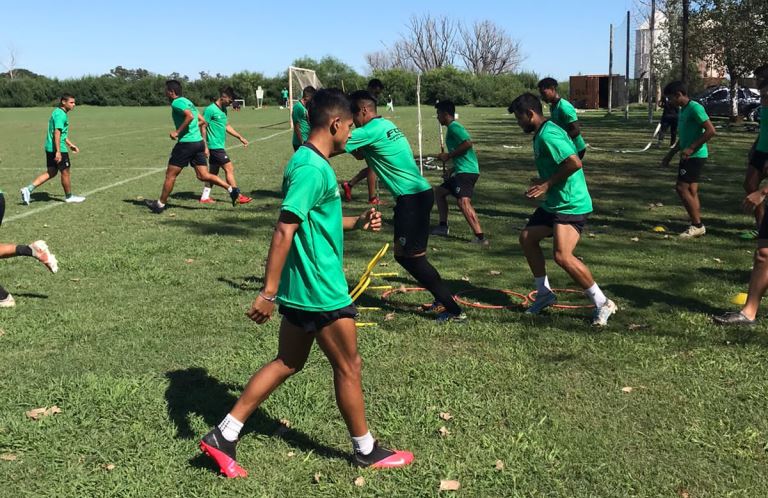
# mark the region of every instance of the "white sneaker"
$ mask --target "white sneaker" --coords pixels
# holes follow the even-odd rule
[[[35,257],[45,265],[52,273],[56,273],[58,270],[58,264],[56,256],[51,253],[45,241],[39,240],[30,244]]]
[[[687,230],[686,230],[679,235],[682,238],[697,238],[702,236],[706,234],[706,230],[704,226],[698,227],[693,226],[695,225],[690,225]]]
[[[600,308],[595,309],[593,317],[592,325],[599,327],[606,326],[609,318],[617,311],[617,306],[612,300],[608,299]]]
[[[20,189],[20,191],[21,195],[23,204],[28,205],[30,204],[31,200],[31,193],[28,188],[29,187],[24,187]]]
[[[0,308],[8,308],[15,307],[15,300],[12,295],[8,294],[8,295],[5,299],[1,300],[0,301]]]
[[[87,198],[80,196],[72,195],[71,197],[65,198],[65,202],[68,203],[80,203],[84,202]]]

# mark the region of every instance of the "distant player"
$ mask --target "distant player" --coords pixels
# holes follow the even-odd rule
[[[209,150],[209,172],[214,175],[218,175],[220,168],[224,169],[227,183],[234,188],[237,188],[234,172],[234,166],[225,149],[226,133],[239,140],[244,147],[248,147],[248,141],[233,128],[228,122],[227,107],[233,103],[235,97],[233,88],[228,86],[221,89],[219,98],[208,106],[205,110],[203,116],[205,124],[203,131]],[[216,201],[210,197],[212,184],[208,182],[204,188],[199,203],[212,203]],[[252,202],[250,197],[240,194],[238,200],[239,205]]]
[[[289,93],[288,89],[284,87],[281,91],[281,96],[283,104],[283,107],[287,108],[288,107]]]
[[[662,109],[662,114],[660,122],[661,126],[659,132],[657,146],[661,147],[666,131],[670,131],[670,140],[669,147],[673,147],[677,139],[677,132],[679,111],[678,107],[671,102],[669,98],[663,97],[660,106]]]
[[[466,320],[466,316],[453,298],[452,294],[438,272],[428,261],[426,254],[430,228],[430,215],[434,200],[434,193],[430,185],[420,174],[407,139],[394,123],[378,115],[375,98],[366,91],[357,91],[350,95],[355,127],[345,149],[359,160],[365,160],[368,167],[374,170],[378,177],[395,199],[394,214],[394,244],[395,260],[434,296],[435,301],[431,309],[439,312],[437,320],[441,322]]]
[[[445,141],[448,151],[436,155],[438,159],[444,163],[452,160],[453,168],[444,168],[444,183],[434,189],[439,216],[439,226],[432,230],[433,235],[445,236],[449,235],[447,195],[451,195],[456,198],[458,206],[476,237],[471,242],[482,245],[488,245],[488,241],[485,237],[478,218],[471,202],[475,185],[479,177],[479,164],[470,135],[461,123],[455,119],[455,104],[449,100],[444,100],[436,103],[437,118],[441,125],[446,127],[446,134]]]
[[[85,197],[73,195],[71,186],[69,149],[75,153],[79,153],[79,148],[69,140],[69,124],[68,113],[74,109],[76,104],[74,96],[65,93],[59,100],[59,106],[52,112],[49,122],[45,145],[46,161],[46,171],[34,179],[32,183],[20,190],[23,204],[29,205],[31,201],[31,194],[35,189],[60,173],[61,182],[65,195],[65,203],[80,203],[84,201]]]
[[[381,226],[380,214],[371,209],[359,216],[343,217],[336,175],[328,161],[329,156],[343,152],[352,124],[349,102],[339,90],[320,90],[309,104],[311,131],[308,139],[291,158],[284,171],[281,211],[269,249],[262,289],[246,315],[261,325],[270,319],[277,303],[282,316],[277,356],[252,376],[237,402],[221,423],[204,436],[200,444],[201,451],[213,458],[227,477],[246,477],[247,473],[236,461],[236,447],[244,423],[272,392],[303,367],[315,341],[329,360],[333,373],[336,401],[352,441],[353,451],[352,461],[356,466],[380,469],[406,466],[413,461],[413,453],[389,449],[379,444],[370,433],[366,419],[361,377],[361,359],[357,349],[356,310],[350,298],[343,268],[343,230],[360,229],[378,231]]]
[[[533,148],[535,161],[539,177],[524,195],[531,199],[543,199],[540,207],[533,213],[521,234],[519,240],[530,268],[534,276],[537,292],[535,302],[527,309],[526,313],[537,314],[558,301],[549,285],[544,258],[540,243],[544,238],[553,237],[554,259],[584,291],[595,306],[592,322],[593,326],[605,326],[617,309],[616,304],[605,296],[595,281],[589,269],[574,253],[588,216],[592,211],[592,203],[579,157],[570,136],[560,127],[544,118],[540,100],[534,94],[526,93],[514,99],[508,110],[515,115],[518,123],[525,133],[534,133]]]
[[[292,110],[292,118],[293,128],[292,141],[294,152],[307,140],[310,130],[307,106],[316,92],[316,88],[308,86],[303,89],[302,98],[295,103]]]
[[[171,104],[172,116],[175,128],[170,134],[171,140],[177,140],[177,144],[173,147],[167,167],[166,174],[160,198],[154,201],[146,201],[147,205],[151,211],[157,214],[162,213],[166,208],[167,199],[172,191],[177,177],[185,167],[191,164],[195,171],[198,180],[216,185],[226,189],[230,196],[233,206],[237,204],[240,194],[239,189],[230,185],[208,171],[207,162],[208,148],[203,139],[200,129],[205,123],[194,104],[188,99],[182,96],[182,84],[176,80],[167,80],[165,92],[168,99]]]
[[[387,110],[393,113],[395,112],[393,99],[391,95],[388,95],[387,102]]]
[[[768,175],[768,66],[759,66],[754,71],[761,97],[760,118],[760,126],[758,136],[748,154],[748,163],[744,183],[744,190],[748,194],[758,191],[761,183]],[[757,228],[761,226],[765,211],[765,206],[761,204],[755,208],[754,213]],[[741,234],[741,239],[750,240],[758,237],[758,230],[752,230]]]
[[[56,273],[58,269],[58,265],[56,257],[50,252],[45,241],[40,240],[27,245],[21,245],[0,243],[0,259],[3,259],[22,256],[32,257],[42,262],[51,272]],[[0,308],[9,308],[15,306],[15,298],[0,285]],[[2,223],[5,211],[5,199],[2,190],[0,190],[0,226]]]
[[[680,108],[678,127],[679,140],[677,145],[671,149],[662,162],[665,167],[671,158],[680,150],[680,158],[676,190],[690,218],[690,226],[679,236],[683,238],[696,238],[707,234],[701,218],[701,206],[698,193],[699,180],[708,155],[707,143],[716,133],[715,129],[702,105],[688,97],[686,85],[680,81],[673,81],[664,87],[664,96],[668,98],[672,104]]]
[[[586,144],[581,134],[581,129],[576,110],[570,102],[560,96],[557,89],[558,85],[557,80],[547,77],[538,82],[538,88],[542,99],[550,105],[551,121],[565,130],[573,142],[578,154],[579,159],[583,159],[586,151]]]

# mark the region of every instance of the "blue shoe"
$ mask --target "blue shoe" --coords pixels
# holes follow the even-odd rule
[[[454,314],[447,311],[439,314],[436,318],[437,323],[462,322],[467,321],[467,315],[462,312],[458,314]]]
[[[525,310],[525,314],[531,314],[535,315],[538,314],[546,308],[557,303],[557,297],[554,292],[549,292],[541,295],[537,293],[535,301]]]

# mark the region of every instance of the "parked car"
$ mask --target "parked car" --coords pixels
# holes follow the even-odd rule
[[[727,86],[717,86],[709,88],[692,99],[703,105],[709,116],[730,116],[731,107],[730,90]],[[760,107],[760,97],[758,92],[752,89],[739,87],[738,92],[738,107],[739,115],[744,117],[751,118],[755,109]]]

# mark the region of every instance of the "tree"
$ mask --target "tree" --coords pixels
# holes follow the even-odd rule
[[[455,50],[457,54],[463,61],[467,69],[475,75],[497,75],[516,71],[523,59],[518,41],[512,39],[505,30],[488,19],[480,22],[476,22],[470,27],[459,25],[460,36],[455,45]]]
[[[12,80],[15,78],[16,74],[15,74],[17,66],[18,58],[18,54],[16,49],[12,44],[8,48],[8,57],[2,64],[5,68],[7,72],[8,78]]]
[[[446,17],[435,18],[428,14],[419,17],[415,16],[411,17],[406,27],[408,31],[401,41],[395,44],[392,55],[394,60],[412,64],[420,71],[424,72],[452,65],[454,58],[454,42],[457,24],[453,21]]]

